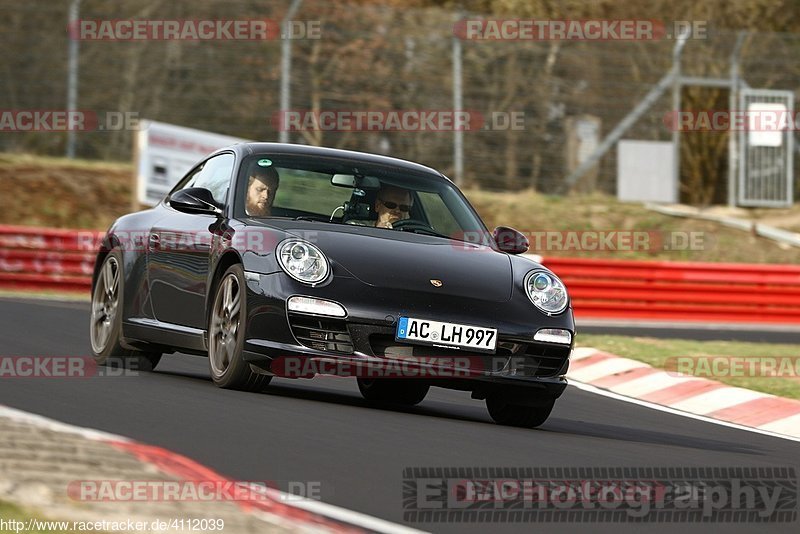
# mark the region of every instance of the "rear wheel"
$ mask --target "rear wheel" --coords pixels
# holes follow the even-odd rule
[[[216,287],[215,296],[209,318],[208,338],[210,374],[215,385],[223,388],[247,391],[260,391],[270,383],[271,376],[255,373],[242,356],[245,334],[246,296],[243,267],[236,263],[226,270]]]
[[[555,404],[555,398],[540,406],[527,406],[508,403],[502,396],[491,396],[486,399],[487,408],[492,419],[498,424],[528,428],[533,428],[542,425],[548,418]]]
[[[357,381],[360,392],[365,399],[376,402],[381,402],[399,404],[408,406],[412,406],[420,403],[426,396],[430,388],[429,384],[412,379],[368,379],[358,378]]]
[[[108,254],[103,263],[97,277],[92,293],[90,332],[90,339],[94,360],[101,365],[144,371],[152,371],[161,360],[161,353],[136,351],[124,348],[121,344],[121,324],[124,294],[124,288],[121,253],[115,250]]]

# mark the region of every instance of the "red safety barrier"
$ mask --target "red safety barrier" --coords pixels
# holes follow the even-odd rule
[[[800,266],[788,265],[736,264],[652,261],[639,261],[552,257],[543,260],[564,282],[568,289],[577,318],[746,323],[800,324]]]
[[[786,265],[735,264],[621,260],[551,257],[542,261],[567,284],[577,318],[744,323],[770,323],[800,325],[800,266]],[[89,291],[97,244],[103,232],[8,226],[0,226],[0,288],[26,290]]]
[[[85,230],[56,229],[16,226],[0,226],[0,288],[5,289],[30,291],[89,292],[97,244],[104,232]]]
[[[106,234],[102,231],[92,230],[58,229],[0,225],[0,249],[28,249],[52,252],[71,252],[94,253],[100,239]]]

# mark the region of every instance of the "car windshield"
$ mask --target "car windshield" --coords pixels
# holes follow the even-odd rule
[[[272,217],[300,219],[410,232],[483,244],[487,231],[480,219],[455,186],[435,174],[400,167],[368,164],[335,158],[262,155],[247,157],[242,165],[237,194],[239,215],[253,218]]]

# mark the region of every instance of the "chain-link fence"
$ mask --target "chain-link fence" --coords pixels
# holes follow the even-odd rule
[[[495,189],[535,188],[544,192],[557,192],[582,157],[632,110],[672,68],[674,39],[589,41],[455,40],[454,23],[472,15],[437,8],[406,10],[386,7],[350,6],[318,0],[305,0],[293,20],[319,22],[319,37],[291,40],[290,110],[453,110],[457,84],[463,95],[461,108],[481,114],[483,129],[463,132],[464,185]],[[177,40],[80,40],[78,109],[106,112],[133,112],[145,118],[256,140],[278,141],[280,123],[281,40]],[[68,46],[67,23],[70,0],[1,1],[0,6],[1,78],[0,109],[65,109],[67,93]],[[384,153],[419,161],[454,175],[455,131],[341,131],[307,129],[288,132],[289,141]],[[80,3],[80,19],[269,19],[280,22],[288,7],[282,2],[247,0],[135,0],[122,4],[85,0]],[[800,90],[800,36],[749,32],[741,42],[740,76],[752,87]],[[694,132],[681,134],[681,180],[684,193],[693,202],[724,202],[727,194],[727,132]],[[690,39],[682,56],[683,75],[727,78],[738,31],[715,31],[711,23],[707,39]],[[132,155],[131,130],[78,132],[78,157],[126,160]],[[0,150],[60,155],[65,153],[67,133],[0,131]],[[671,108],[671,92],[666,90],[624,134],[624,139],[671,140],[672,133],[663,120]],[[616,191],[616,150],[609,150],[577,184],[579,190]],[[682,92],[684,109],[727,109],[728,89],[686,86]],[[575,152],[581,126],[593,126],[594,141]],[[460,54],[462,79],[454,84],[454,60]]]

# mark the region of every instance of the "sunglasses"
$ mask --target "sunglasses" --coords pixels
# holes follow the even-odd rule
[[[405,212],[410,212],[412,206],[405,204],[399,204],[392,202],[379,199],[379,200],[387,209],[393,210],[399,208],[400,211]]]

